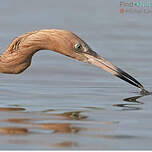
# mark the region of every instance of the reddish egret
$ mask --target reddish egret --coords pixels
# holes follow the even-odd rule
[[[32,32],[26,33],[16,38],[12,41],[8,47],[0,56],[0,72],[2,73],[13,74],[17,74],[22,72],[27,68],[29,67],[31,63],[32,57],[37,51],[42,50],[51,50],[62,54],[72,58],[76,60],[88,63],[96,66],[103,69],[108,72],[114,75],[143,90],[143,86],[134,78],[119,68],[115,66],[92,50],[85,42],[76,35],[73,33],[65,30],[55,29],[42,29],[44,30],[40,30]]]

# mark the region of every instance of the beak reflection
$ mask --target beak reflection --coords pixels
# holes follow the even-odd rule
[[[125,81],[137,87],[142,89],[143,91],[144,89],[144,87],[134,78],[130,75],[119,68],[113,65],[113,64],[106,60],[102,57],[98,55],[93,51],[89,51],[89,53],[84,54],[87,58],[88,59],[88,63],[89,63],[103,69],[108,72],[111,73],[111,74],[116,76]]]

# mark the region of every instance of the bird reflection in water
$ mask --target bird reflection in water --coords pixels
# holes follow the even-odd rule
[[[74,126],[70,123],[43,123],[39,124],[41,128],[51,130],[55,131],[53,132],[55,133],[77,133],[81,130],[85,130],[85,128],[76,127]],[[74,111],[72,112],[67,112],[59,114],[54,114],[52,115],[57,116],[61,117],[56,120],[82,120],[87,119],[87,116],[80,115],[82,114],[80,113],[84,111]]]
[[[62,118],[60,119],[73,120],[82,120],[87,119],[87,116],[82,115],[81,113],[85,111],[74,111],[72,112],[67,112],[59,114],[54,114],[57,116],[61,116]]]
[[[59,143],[53,144],[50,146],[57,147],[62,147],[60,148],[65,147],[77,147],[79,145],[75,142],[69,141],[64,141]]]
[[[16,135],[25,134],[29,133],[28,129],[27,128],[15,127],[0,127],[0,135],[3,134]]]
[[[77,133],[84,128],[74,127],[72,124],[68,123],[42,123],[44,124],[40,124],[40,127],[44,129],[51,130],[55,131],[53,132],[56,133]]]
[[[130,97],[129,98],[125,98],[122,100],[126,102],[130,102],[131,103],[119,104],[115,104],[112,106],[123,107],[122,111],[123,110],[141,110],[142,108],[136,106],[142,105],[140,104],[145,104],[143,102],[136,100],[145,96],[152,95],[152,92],[148,92],[147,90],[143,90],[139,93],[142,95]]]
[[[0,107],[0,111],[24,111],[26,109],[24,108],[16,107],[18,108],[10,107]]]

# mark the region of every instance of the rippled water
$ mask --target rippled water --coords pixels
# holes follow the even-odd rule
[[[93,66],[78,62],[56,53],[48,51],[40,51],[33,57],[32,66],[20,75],[13,75],[1,74],[0,79],[0,149],[23,149],[61,149],[101,149],[105,150],[124,149],[135,149],[137,150],[152,149],[151,143],[152,139],[152,95],[141,97],[138,89],[103,71]],[[152,46],[151,42],[152,38],[152,33],[151,29],[152,25],[151,14],[119,14],[120,5],[120,1],[95,0],[91,1],[83,0],[71,1],[47,0],[43,1],[37,0],[26,1],[14,0],[4,0],[0,6],[0,42],[1,52],[5,49],[11,39],[25,32],[46,28],[60,28],[70,30],[77,34],[88,43],[97,52],[119,67],[130,73],[140,81],[144,85],[146,89],[151,90],[152,82],[152,64],[151,60],[152,56]]]

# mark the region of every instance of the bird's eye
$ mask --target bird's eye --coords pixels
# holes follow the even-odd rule
[[[74,47],[75,51],[79,51],[77,50],[81,49],[81,44],[78,43],[74,45]]]

